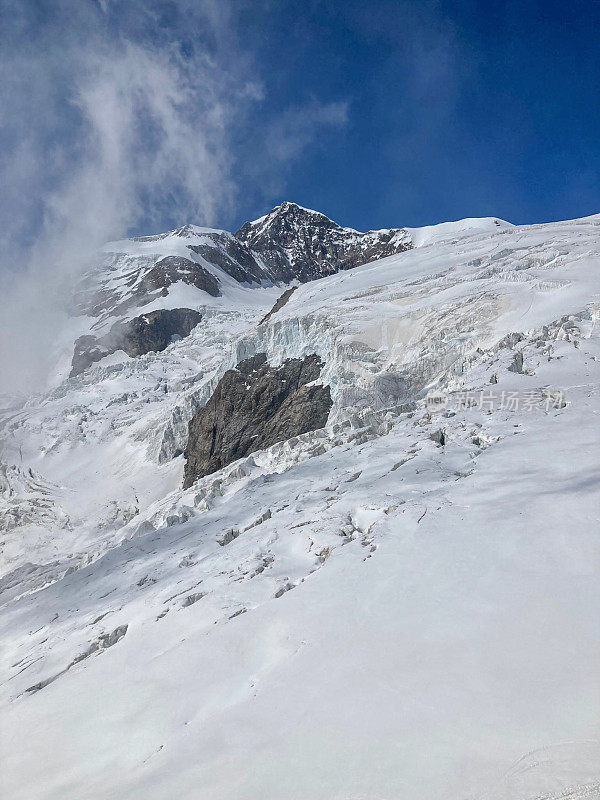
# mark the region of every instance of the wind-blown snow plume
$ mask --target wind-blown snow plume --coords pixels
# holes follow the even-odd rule
[[[46,376],[47,347],[53,340],[62,311],[63,285],[83,268],[89,256],[102,241],[124,235],[135,226],[157,224],[167,206],[172,220],[194,219],[209,223],[232,202],[234,191],[229,175],[231,160],[226,130],[261,94],[260,86],[238,73],[242,58],[230,58],[224,70],[221,56],[225,38],[223,13],[214,15],[211,2],[184,9],[189,32],[202,31],[204,44],[181,50],[168,35],[161,41],[144,33],[146,23],[161,28],[160,12],[150,4],[133,4],[139,16],[139,26],[115,28],[110,5],[65,0],[43,14],[35,4],[16,5],[5,13],[15,37],[3,58],[6,89],[2,96],[3,144],[17,157],[2,161],[7,193],[0,209],[3,235],[2,260],[6,319],[3,323],[2,382],[4,390],[30,388]]]
[[[126,5],[88,0],[61,0],[57,3],[9,2],[4,11],[3,82],[0,109],[4,122],[0,135],[0,166],[5,195],[0,201],[2,317],[3,342],[0,369],[2,392],[28,391],[43,386],[49,375],[52,349],[63,326],[69,286],[101,243],[135,232],[150,232],[191,222],[212,225],[219,216],[231,217],[235,197],[233,132],[241,129],[264,94],[255,63],[237,41],[230,3],[205,0],[168,4],[134,1]],[[286,148],[288,139],[294,142],[286,157],[296,157],[321,127],[344,122],[344,105],[312,102],[318,113],[297,144],[298,133],[282,131],[276,146]]]

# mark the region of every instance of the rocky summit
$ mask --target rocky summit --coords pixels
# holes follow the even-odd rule
[[[339,225],[321,213],[306,209],[294,203],[286,202],[275,208],[267,215],[253,222],[245,223],[235,234],[251,251],[259,256],[271,273],[284,281],[295,279],[304,282],[358,266],[365,263],[404,251],[413,246],[407,229],[396,229],[373,231],[362,233]]]

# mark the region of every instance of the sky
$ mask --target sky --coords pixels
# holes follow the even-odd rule
[[[32,260],[48,260],[49,238],[70,250],[128,233],[153,233],[188,222],[234,229],[286,199],[323,211],[340,223],[360,229],[427,224],[469,216],[499,216],[516,223],[544,222],[600,212],[597,162],[600,154],[600,61],[597,57],[600,3],[506,2],[424,0],[420,2],[284,0],[3,0],[0,21],[3,40],[0,145],[2,266],[18,270]]]
[[[496,215],[517,223],[545,222],[600,212],[600,60],[598,56],[600,2],[453,0],[449,2],[371,2],[350,0],[330,3],[275,3],[250,14],[249,34],[269,87],[270,107],[281,107],[292,97],[304,99],[314,94],[326,102],[343,99],[348,105],[347,124],[329,133],[294,166],[276,199],[288,196],[301,204],[321,209],[337,220],[357,228],[428,224],[462,217]]]

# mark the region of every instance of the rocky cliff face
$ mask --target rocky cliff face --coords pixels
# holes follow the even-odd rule
[[[195,310],[182,308],[157,310],[137,317],[127,322],[118,322],[113,325],[108,334],[100,338],[89,335],[83,336],[76,341],[70,377],[78,375],[92,364],[121,349],[132,358],[151,352],[161,352],[176,338],[185,338],[201,320],[203,316]]]
[[[143,256],[133,257],[123,254],[116,254],[114,258],[116,265],[110,263],[88,275],[75,289],[74,300],[79,313],[98,318],[118,317],[127,314],[133,308],[142,307],[161,297],[167,296],[171,286],[178,283],[194,287],[212,297],[218,297],[220,293],[220,284],[218,278],[202,265],[186,257],[171,255],[156,259]]]
[[[332,401],[329,387],[312,383],[319,378],[323,364],[315,354],[301,359],[288,359],[280,367],[271,367],[266,360],[266,354],[262,353],[239,363],[236,368],[225,373],[208,402],[190,421],[188,442],[185,454],[184,486],[189,487],[199,478],[212,473],[238,459],[276,443],[322,427],[326,424]]]
[[[286,202],[275,208],[266,216],[253,222],[246,223],[236,232],[236,237],[261,258],[269,270],[278,280],[287,282],[294,278],[304,282],[358,266],[412,248],[412,241],[407,229],[388,229],[363,233],[338,225],[323,214]]]
[[[246,245],[229,233],[223,231],[204,235],[202,243],[187,245],[190,251],[202,257],[208,264],[215,265],[232,277],[239,283],[248,285],[261,284],[267,281],[278,280],[276,276],[272,275]]]
[[[183,257],[173,256],[168,256],[160,260],[156,264],[145,276],[142,285],[146,288],[165,290],[178,281],[194,286],[204,291],[212,297],[217,297],[219,293],[219,281],[213,275],[200,265]]]

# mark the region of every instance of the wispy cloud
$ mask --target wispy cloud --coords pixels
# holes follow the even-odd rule
[[[323,128],[332,127],[339,127],[345,125],[348,119],[348,103],[343,101],[324,103],[314,99],[307,103],[290,106],[278,117],[273,120],[267,129],[266,142],[270,157],[284,163],[301,155],[307,146],[312,143],[317,135]]]
[[[0,365],[3,390],[31,387],[47,373],[53,356],[43,344],[55,340],[64,318],[62,287],[84,268],[90,255],[102,242],[141,230],[149,231],[190,221],[211,225],[234,209],[237,188],[231,177],[235,154],[231,136],[265,97],[253,57],[236,41],[229,2],[210,0],[172,3],[132,0],[125,4],[111,0],[57,0],[53,2],[7,1],[4,6],[5,40],[11,42],[2,52],[3,89],[0,98],[0,117],[5,121],[0,131],[0,166],[5,193],[0,205],[2,303],[4,340]],[[279,163],[299,155],[320,126],[339,123],[346,113],[342,104],[320,105],[316,100],[305,114],[293,108],[265,134],[273,140]]]
[[[240,76],[234,50],[226,65],[216,43],[222,38],[222,14],[215,14],[211,2],[195,4],[195,11],[186,10],[191,29],[202,28],[208,45],[186,52],[181,30],[175,25],[162,41],[143,35],[131,36],[107,18],[110,2],[100,6],[88,0],[61,0],[40,24],[38,4],[20,4],[14,8],[13,45],[3,56],[4,91],[1,100],[3,119],[10,121],[2,132],[2,141],[14,151],[5,161],[12,206],[3,205],[2,230],[12,236],[12,250],[22,238],[27,243],[27,228],[42,229],[45,235],[64,235],[77,228],[85,232],[86,241],[102,240],[143,222],[151,224],[165,218],[165,206],[173,220],[192,218],[211,223],[235,192],[228,176],[232,159],[227,145],[227,130],[261,94],[249,75]],[[149,15],[153,3],[134,3],[141,19]],[[157,4],[152,24],[161,27]],[[28,208],[36,218],[28,225]]]
[[[284,192],[287,181],[296,163],[300,162],[308,149],[330,144],[332,133],[347,126],[349,120],[350,104],[346,101],[324,102],[314,98],[302,102],[297,102],[285,107],[279,112],[264,119],[258,132],[254,131],[245,146],[245,163],[239,167],[245,182],[258,203],[266,205]]]

